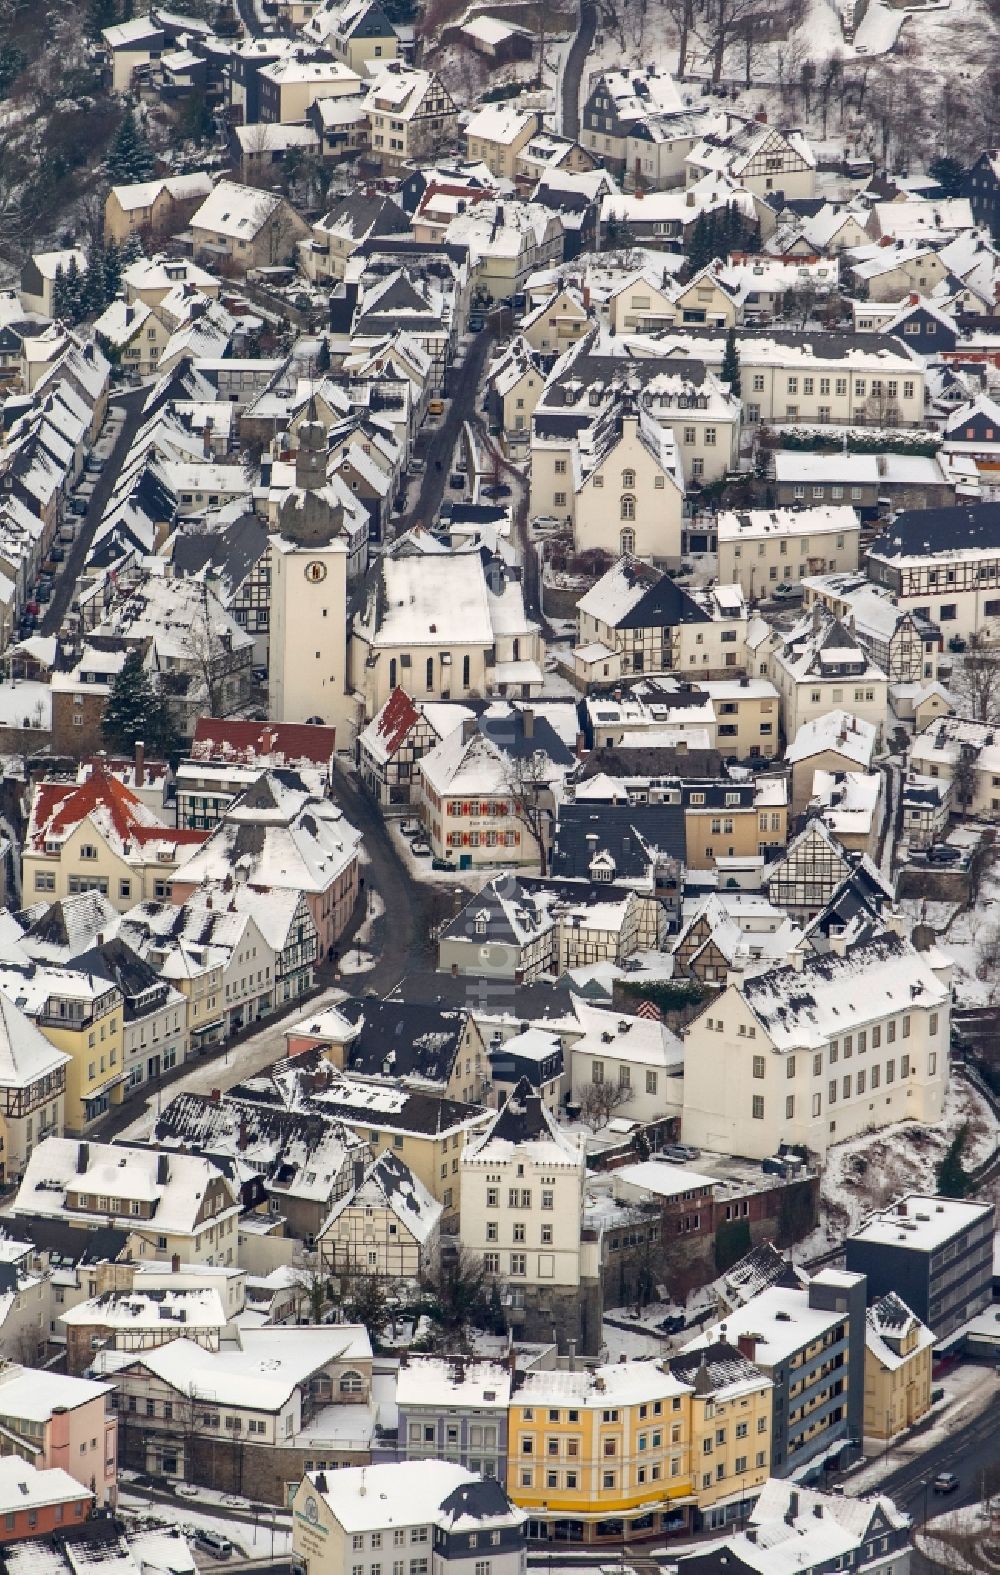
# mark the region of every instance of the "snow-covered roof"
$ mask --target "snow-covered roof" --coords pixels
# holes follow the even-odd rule
[[[421,1246],[427,1244],[439,1222],[444,1208],[399,1157],[390,1150],[385,1150],[371,1165],[356,1188],[338,1201],[322,1227],[321,1236],[349,1209],[388,1208],[403,1227]]]
[[[154,1205],[148,1222],[161,1234],[192,1235],[210,1222],[202,1214],[207,1189],[213,1182],[222,1182],[221,1208],[212,1218],[213,1223],[235,1212],[239,1205],[232,1185],[212,1162],[194,1154],[171,1153],[167,1158],[151,1148],[137,1148],[92,1142],[83,1145],[69,1138],[49,1137],[37,1145],[29,1156],[13,1207],[15,1213],[93,1219],[90,1210],[74,1210],[68,1201],[69,1194],[87,1193],[116,1200],[121,1207],[121,1218],[131,1229],[142,1223],[130,1214],[127,1204],[133,1201]]]
[[[344,1469],[323,1474],[324,1488],[319,1489],[316,1475],[310,1478],[322,1493],[333,1515],[348,1535],[383,1528],[428,1525],[442,1520],[448,1529],[487,1529],[491,1526],[518,1525],[527,1517],[512,1506],[498,1482],[483,1478],[460,1465],[433,1458]],[[462,1514],[457,1518],[445,1508],[454,1496]]]
[[[807,1289],[773,1284],[742,1305],[734,1308],[722,1319],[704,1329],[683,1347],[684,1352],[695,1352],[721,1339],[737,1342],[745,1338],[756,1342],[751,1360],[764,1371],[769,1371],[816,1341],[844,1320],[843,1310],[810,1306]]]
[[[890,1206],[872,1215],[850,1235],[850,1240],[870,1244],[896,1247],[902,1245],[909,1250],[932,1253],[952,1239],[992,1216],[992,1205],[923,1194],[911,1193]]]
[[[37,1512],[41,1508],[91,1499],[90,1489],[59,1466],[40,1470],[15,1454],[0,1458],[0,1513],[13,1516],[23,1511]]]
[[[213,190],[192,216],[190,223],[192,229],[206,230],[232,238],[246,240],[254,238],[280,207],[283,200],[279,195],[223,179]]]
[[[833,1039],[897,1012],[903,1015],[914,1008],[940,1007],[949,1001],[949,991],[910,942],[888,931],[847,948],[842,955],[833,952],[805,957],[800,966],[786,966],[730,982],[730,987],[737,989],[779,1053],[819,1049]]]
[[[716,517],[719,541],[757,540],[772,537],[810,536],[823,534],[857,532],[860,528],[857,514],[852,507],[838,505],[823,505],[805,509],[777,508],[769,510],[723,511]],[[794,464],[788,476],[777,471],[778,463],[788,458],[796,462],[800,460],[814,460],[817,456],[794,453],[787,455],[782,451],[774,455],[777,480],[800,479]],[[864,460],[867,468],[874,466],[874,479],[878,479],[877,463],[874,456],[838,456],[837,460],[846,459],[849,471],[853,459]],[[838,478],[844,473],[837,465]],[[847,474],[847,481],[854,479],[852,474]],[[809,474],[807,466],[802,479]]]
[[[410,1355],[406,1364],[399,1368],[396,1383],[396,1400],[399,1411],[405,1416],[415,1408],[426,1407],[453,1409],[466,1406],[476,1410],[506,1412],[511,1392],[512,1376],[510,1366],[501,1362],[469,1360],[459,1357]]]
[[[870,764],[875,750],[876,730],[874,725],[844,710],[831,710],[801,725],[785,751],[785,761],[792,764],[829,750],[866,767]]]
[[[305,1385],[316,1370],[335,1362],[371,1360],[371,1344],[364,1325],[344,1325],[282,1326],[241,1329],[241,1347],[225,1346],[218,1351],[209,1351],[189,1340],[179,1338],[159,1347],[127,1356],[124,1365],[140,1365],[177,1391],[197,1399],[254,1410],[278,1412],[298,1387]],[[117,1359],[111,1366],[121,1369],[121,1353],[112,1353]],[[98,1352],[93,1366],[100,1369],[103,1353]]]

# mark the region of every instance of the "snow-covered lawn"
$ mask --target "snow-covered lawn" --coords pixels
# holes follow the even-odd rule
[[[831,1249],[870,1212],[891,1202],[895,1196],[911,1191],[935,1191],[937,1167],[957,1130],[964,1124],[969,1131],[963,1162],[968,1169],[991,1153],[997,1142],[996,1123],[991,1110],[978,1092],[961,1077],[953,1073],[945,1100],[945,1120],[936,1127],[904,1122],[841,1143],[828,1151],[821,1181],[821,1220],[814,1232],[796,1247],[796,1261],[806,1261]]]
[[[262,1513],[257,1525],[235,1517],[227,1518],[223,1496],[201,1488],[196,1499],[179,1498],[176,1505],[148,1499],[137,1489],[120,1492],[119,1504],[122,1509],[141,1518],[142,1525],[151,1526],[155,1523],[194,1530],[211,1530],[230,1539],[239,1555],[250,1558],[270,1555],[272,1548],[272,1512],[270,1507]],[[287,1514],[276,1508],[274,1515],[273,1550],[276,1557],[291,1554],[292,1537]],[[241,1501],[247,1510],[253,1509],[248,1501]]]

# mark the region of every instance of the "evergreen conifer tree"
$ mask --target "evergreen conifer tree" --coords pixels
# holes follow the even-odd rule
[[[109,304],[119,293],[122,283],[122,269],[123,263],[121,250],[113,238],[105,249],[104,258],[105,290],[105,305]]]
[[[67,319],[71,325],[79,322],[82,314],[81,294],[82,290],[82,276],[75,255],[70,260],[65,276],[66,301],[67,305]]]
[[[137,231],[131,231],[122,244],[120,251],[121,264],[123,269],[144,257],[144,251],[141,237]]]
[[[731,391],[734,395],[739,396],[741,392],[741,375],[739,358],[737,350],[735,329],[730,327],[727,334],[724,356],[721,371],[722,380],[729,383]]]
[[[81,317],[97,317],[103,312],[106,302],[106,282],[103,249],[96,244],[91,251],[86,268],[81,281],[80,297]]]
[[[129,652],[120,672],[112,684],[102,721],[102,735],[109,749],[131,754],[137,741],[142,741],[150,754],[166,758],[176,750],[176,735],[165,704],[143,666],[141,654],[135,650]]]
[[[152,175],[154,166],[152,150],[131,109],[127,109],[120,125],[113,145],[108,156],[108,172],[113,184],[127,184],[146,180]]]
[[[52,301],[53,318],[68,323],[71,315],[72,301],[64,267],[61,263],[57,268],[53,284]]]

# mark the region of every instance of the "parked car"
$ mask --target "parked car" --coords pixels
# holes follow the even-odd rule
[[[937,1494],[949,1494],[957,1490],[960,1485],[958,1477],[952,1472],[941,1472],[933,1480],[933,1491]]]
[[[465,487],[466,481],[465,475],[456,471],[449,474],[449,487],[454,490],[463,491]]]
[[[431,848],[429,843],[417,837],[410,845],[412,852],[419,857],[429,857],[431,853]]]
[[[505,483],[496,483],[483,487],[481,490],[483,496],[491,499],[501,499],[509,497],[512,491],[511,487]]]
[[[450,860],[434,857],[431,862],[431,866],[433,870],[454,872],[456,867]]]
[[[669,1335],[673,1335],[682,1332],[686,1326],[686,1321],[683,1315],[669,1315],[660,1322],[659,1327],[663,1332]]]
[[[544,514],[535,517],[531,522],[534,528],[540,532],[549,532],[559,529],[559,522],[554,516]]]
[[[657,1157],[670,1163],[685,1163],[699,1158],[699,1151],[687,1145],[681,1144],[671,1144],[658,1151]]]
[[[68,508],[71,514],[81,516],[86,515],[89,499],[82,496],[74,496],[69,499],[68,504]]]
[[[195,1545],[217,1559],[229,1558],[234,1552],[233,1544],[222,1534],[210,1528],[199,1530],[195,1539]]]
[[[927,848],[925,857],[928,863],[952,863],[958,861],[961,857],[961,850],[948,844],[936,844]]]

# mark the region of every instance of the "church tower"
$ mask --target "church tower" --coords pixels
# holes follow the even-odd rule
[[[332,500],[327,488],[327,434],[311,403],[307,420],[300,426],[294,485],[279,506],[275,532],[271,535],[271,592],[269,646],[269,687],[271,716],[275,721],[304,722],[314,720],[338,727],[344,744],[354,721],[347,693],[347,577],[348,555],[342,507]]]

